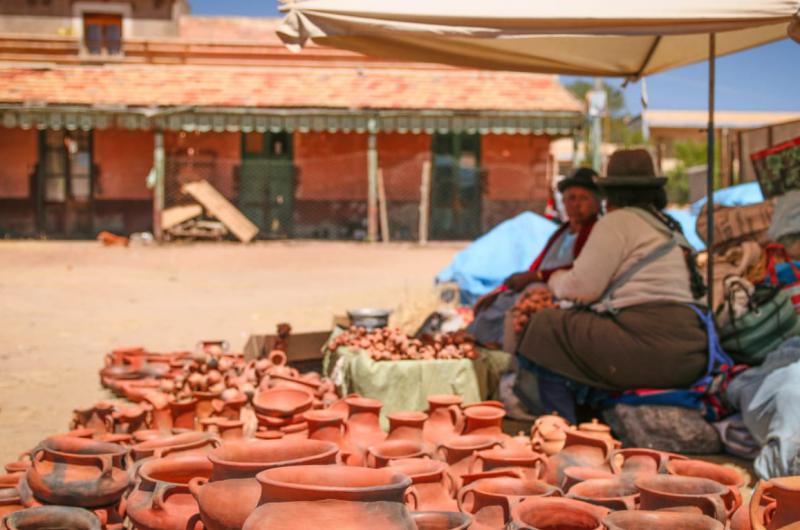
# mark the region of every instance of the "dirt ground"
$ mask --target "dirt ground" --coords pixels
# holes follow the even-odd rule
[[[199,338],[226,338],[236,350],[242,348],[250,333],[272,333],[277,322],[289,321],[298,332],[330,329],[333,315],[354,307],[393,307],[429,293],[434,276],[465,244],[434,244],[424,247],[408,244],[374,245],[332,242],[264,242],[246,246],[230,243],[118,248],[105,248],[94,242],[0,241],[0,455],[0,463],[7,463],[47,435],[67,430],[73,408],[90,404],[108,395],[100,387],[97,375],[104,353],[117,346],[142,345],[154,350],[192,349]]]

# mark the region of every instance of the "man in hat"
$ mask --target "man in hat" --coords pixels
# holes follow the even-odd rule
[[[571,268],[573,261],[580,253],[598,217],[600,206],[599,189],[594,180],[597,175],[591,168],[579,168],[570,176],[559,183],[558,188],[561,193],[568,220],[551,236],[543,250],[527,271],[515,273],[507,278],[501,287],[479,299],[475,307],[476,319],[469,329],[480,343],[486,346],[499,348],[503,341],[505,315],[521,292],[534,283],[547,281],[551,274],[558,270],[565,270]]]

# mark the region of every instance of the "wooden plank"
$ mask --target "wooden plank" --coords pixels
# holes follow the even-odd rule
[[[384,243],[389,243],[390,239],[390,235],[388,219],[388,208],[382,169],[378,169],[377,176],[380,222],[380,229],[382,241]]]
[[[232,233],[243,242],[250,242],[259,232],[258,227],[251,222],[209,183],[205,179],[195,182],[187,183],[182,186],[182,191],[190,195],[207,209],[209,213],[225,224]]]
[[[165,209],[162,212],[162,217],[161,226],[162,230],[167,230],[184,222],[199,216],[202,214],[202,207],[199,205],[187,205],[185,206],[178,206]]]
[[[429,221],[430,198],[431,168],[431,162],[426,160],[423,164],[421,177],[420,196],[418,238],[421,245],[425,245],[428,241]]]

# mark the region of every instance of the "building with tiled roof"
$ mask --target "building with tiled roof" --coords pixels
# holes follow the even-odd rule
[[[471,238],[521,210],[543,208],[554,168],[548,149],[552,138],[574,135],[582,122],[583,107],[554,76],[468,70],[425,64],[391,62],[313,45],[298,54],[288,51],[275,36],[276,19],[190,16],[188,6],[180,0],[132,0],[116,2],[34,2],[11,0],[0,3],[0,160],[0,234],[87,237],[102,229],[125,232],[153,229],[163,193],[166,207],[185,201],[179,185],[204,177],[259,226],[263,237],[360,237],[375,224],[366,222],[380,176],[385,186],[391,236],[402,239],[417,238],[423,168],[430,164],[430,236],[434,238]]]

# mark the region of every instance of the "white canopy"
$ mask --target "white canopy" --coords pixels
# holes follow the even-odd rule
[[[288,13],[276,32],[290,48],[299,49],[311,39],[316,43],[378,56],[428,62],[435,62],[479,68],[583,75],[620,76],[632,79],[708,59],[708,33],[716,33],[716,54],[720,56],[785,38],[788,34],[800,42],[800,0],[609,0],[605,3],[594,0],[499,0],[495,2],[476,0],[283,0],[281,10]]]

